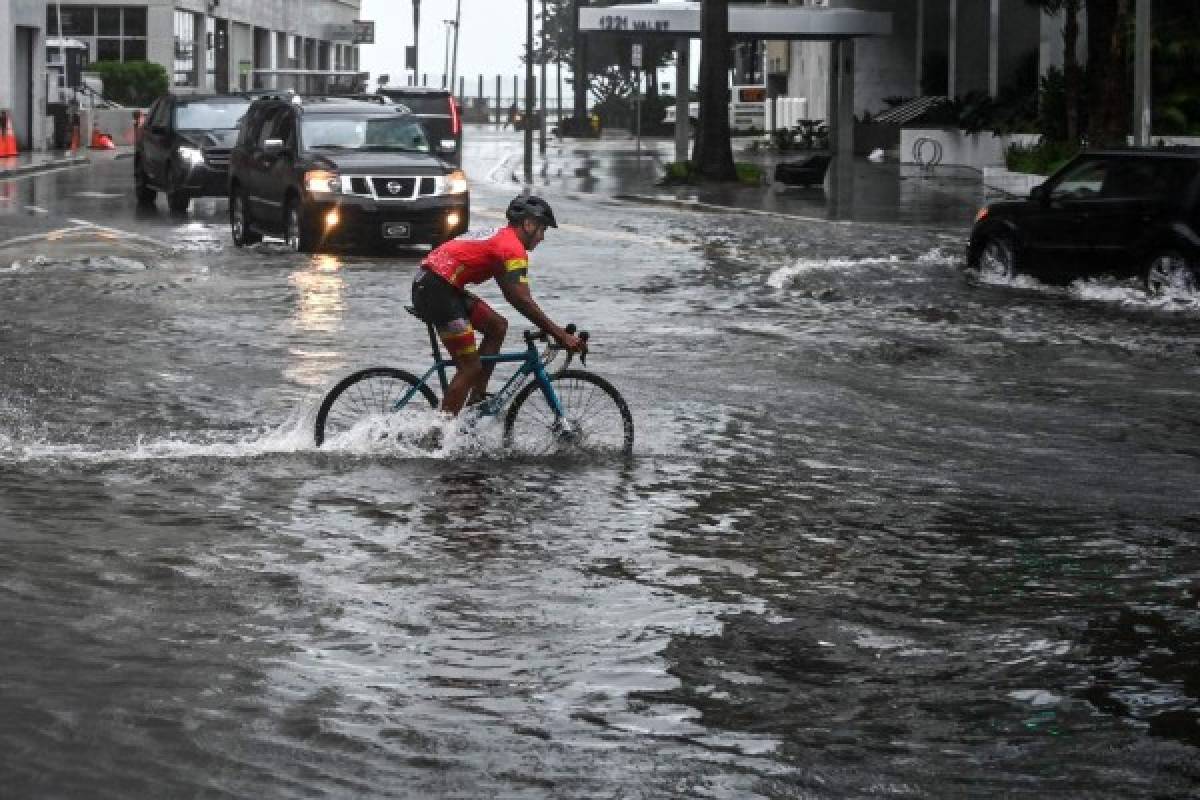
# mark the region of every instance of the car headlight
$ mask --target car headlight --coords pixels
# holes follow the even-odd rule
[[[444,176],[439,180],[438,194],[462,194],[468,192],[468,182],[465,173],[460,170],[456,170],[448,175]]]
[[[177,154],[180,159],[192,165],[201,165],[205,163],[205,158],[201,149],[190,146],[181,146],[177,148]]]
[[[324,170],[313,170],[305,172],[304,184],[307,191],[311,193],[340,193],[341,189],[340,177],[337,173]]]

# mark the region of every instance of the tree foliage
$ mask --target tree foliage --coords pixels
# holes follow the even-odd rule
[[[103,81],[105,97],[113,102],[130,106],[146,106],[169,89],[169,79],[165,68],[157,63],[142,61],[119,62],[111,61],[102,61],[89,65],[88,71],[97,73]]]

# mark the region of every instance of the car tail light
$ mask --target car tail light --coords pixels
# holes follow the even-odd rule
[[[452,120],[452,134],[457,137],[461,131],[461,122],[458,107],[454,97],[450,96],[449,100]]]
[[[975,219],[976,224],[980,222],[987,217],[988,213],[988,207],[984,206],[977,213]]]

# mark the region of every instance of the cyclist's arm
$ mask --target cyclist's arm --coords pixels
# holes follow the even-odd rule
[[[539,329],[549,334],[563,347],[572,351],[580,351],[583,342],[554,323],[540,308],[533,298],[527,283],[514,280],[505,280],[500,282],[501,288],[506,300]]]

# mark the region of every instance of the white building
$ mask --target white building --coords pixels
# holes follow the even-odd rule
[[[22,150],[42,144],[46,138],[45,105],[46,39],[61,36],[87,44],[89,61],[152,61],[165,67],[174,92],[185,93],[224,92],[258,88],[295,88],[305,91],[324,91],[324,81],[308,76],[312,71],[355,73],[359,63],[355,22],[359,19],[361,0],[92,0],[88,2],[48,2],[44,0],[0,0],[0,109],[13,108]]]

